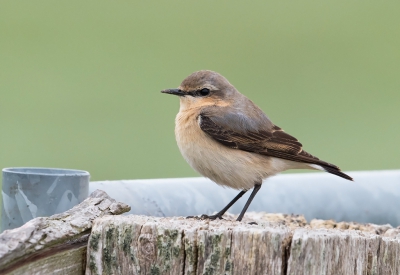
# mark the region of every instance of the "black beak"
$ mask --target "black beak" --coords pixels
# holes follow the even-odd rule
[[[162,90],[161,93],[172,94],[172,95],[181,96],[185,96],[185,93],[179,89],[164,89],[166,90]]]

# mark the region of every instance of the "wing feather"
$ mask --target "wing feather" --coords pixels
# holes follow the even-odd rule
[[[214,139],[229,147],[262,154],[267,153],[269,149],[276,150],[293,154],[299,154],[302,150],[302,144],[294,137],[286,133],[280,128],[277,126],[273,126],[272,130],[262,130],[258,132],[248,131],[246,133],[242,133],[229,129],[225,129],[217,124],[209,117],[205,115],[200,115],[199,124],[201,129]]]
[[[283,131],[282,129],[275,125],[269,130],[261,130],[257,132],[253,131],[239,132],[231,129],[227,129],[219,125],[211,119],[213,118],[201,113],[198,118],[199,125],[202,130],[212,138],[218,142],[228,147],[245,151],[256,153],[267,156],[275,157],[303,163],[316,164],[322,166],[326,171],[347,179],[352,180],[352,178],[340,171],[339,167],[321,160],[303,150],[302,149],[302,145],[297,139]]]

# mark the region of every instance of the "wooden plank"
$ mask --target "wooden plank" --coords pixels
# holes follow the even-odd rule
[[[18,267],[7,273],[2,274],[19,274],[23,275],[30,274],[84,274],[86,266],[86,262],[81,260],[86,257],[86,245],[78,248],[65,250],[58,253],[51,254],[46,257],[39,257],[29,262]]]
[[[91,194],[88,198],[78,205],[66,212],[48,217],[35,218],[19,228],[4,231],[0,236],[0,274],[81,274],[85,269],[85,258],[87,241],[92,227],[93,220],[104,215],[117,215],[129,211],[130,207],[126,204],[117,202],[111,198],[103,191],[97,190]]]

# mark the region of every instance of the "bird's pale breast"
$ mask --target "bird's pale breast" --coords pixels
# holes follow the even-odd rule
[[[280,159],[268,157],[257,154],[229,148],[215,141],[200,129],[198,122],[199,109],[195,109],[181,110],[176,117],[176,122],[175,133],[178,146],[183,156],[190,166],[204,176],[209,178],[218,184],[237,189],[251,189],[255,183],[259,183],[263,179],[290,168],[291,163]]]

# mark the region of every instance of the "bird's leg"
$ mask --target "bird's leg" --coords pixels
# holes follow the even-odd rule
[[[241,212],[237,219],[237,221],[241,221],[244,215],[251,203],[253,199],[261,187],[261,184],[255,184],[254,188],[250,196]]]
[[[222,219],[223,213],[224,215],[226,211],[241,197],[248,191],[246,190],[242,190],[233,200],[220,211],[217,214],[209,216],[209,215],[204,214],[199,218],[204,219],[209,219],[214,220],[217,218]],[[192,218],[194,217],[190,216],[186,218]]]
[[[240,198],[248,191],[246,190],[242,190],[233,200],[220,211],[214,215],[209,216],[205,214],[204,214],[200,217],[203,219],[210,219],[214,220],[217,218],[222,219],[222,217],[229,208]]]

